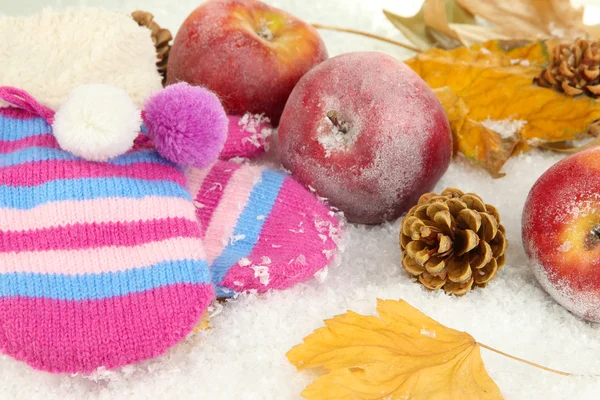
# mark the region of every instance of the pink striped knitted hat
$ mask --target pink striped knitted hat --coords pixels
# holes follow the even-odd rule
[[[50,124],[54,112],[38,104],[23,93],[0,90],[0,97],[26,109],[0,108],[0,351],[39,369],[54,372],[89,372],[99,367],[113,368],[157,356],[186,336],[193,328],[215,297],[202,244],[202,235],[181,168],[162,158],[141,135],[130,151],[102,163],[87,161],[61,149]]]

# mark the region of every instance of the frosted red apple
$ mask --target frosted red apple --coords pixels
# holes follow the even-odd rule
[[[184,81],[194,85],[201,85],[217,93],[229,113],[242,115],[248,111],[254,113],[266,113],[274,122],[278,121],[288,96],[300,78],[314,66],[328,58],[325,46],[317,31],[310,25],[287,13],[255,0],[209,0],[191,13],[178,31],[171,50],[168,63],[168,84]]]
[[[522,229],[525,251],[530,258],[535,275],[543,287],[556,301],[575,314],[591,321],[600,322],[600,148],[595,148],[571,156],[557,163],[542,175],[530,191],[523,213]]]
[[[319,195],[327,198],[331,204],[344,212],[349,221],[367,224],[375,224],[395,219],[415,204],[420,196],[431,189],[447,169],[452,157],[452,137],[447,118],[441,105],[432,91],[420,77],[403,63],[386,54],[374,52],[345,54],[331,59],[314,68],[302,78],[290,96],[282,116],[279,131],[280,160],[302,183],[314,188]]]

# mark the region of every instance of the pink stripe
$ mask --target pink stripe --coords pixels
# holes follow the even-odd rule
[[[3,182],[10,186],[33,186],[42,184],[49,181],[62,179],[118,177],[126,177],[134,179],[155,180],[167,180],[175,182],[182,186],[186,184],[185,176],[176,168],[168,164],[145,163],[137,163],[129,165],[116,165],[105,163],[95,163],[82,160],[54,160],[21,164],[0,169],[0,174]]]
[[[97,224],[99,223],[67,225],[32,231],[0,231],[0,250],[6,252],[41,251],[67,249],[80,249],[92,247],[115,246],[133,246],[154,241],[158,241],[176,237],[198,237],[198,224],[194,221],[179,218],[177,219],[165,219],[140,222],[113,223]]]
[[[252,189],[259,180],[265,167],[246,166],[237,170],[230,179],[229,183],[225,189],[220,202],[214,212],[209,225],[206,231],[204,242],[208,260],[210,265],[217,258],[230,240],[238,219],[247,204]]]
[[[39,115],[36,115],[19,108],[13,107],[3,107],[0,104],[0,115],[10,118],[14,118],[23,120],[30,119],[40,118]]]
[[[182,340],[190,333],[214,298],[213,286],[205,284],[200,285],[178,284],[120,297],[99,300],[71,301],[17,297],[0,299],[0,318],[2,325],[0,332],[0,350],[4,353],[29,364],[34,368],[56,373],[89,373],[102,366],[111,369],[159,356],[169,348]]]
[[[114,198],[79,201],[61,201],[42,205],[29,210],[6,209],[0,208],[0,230],[7,231],[23,231],[49,228],[57,226],[73,224],[81,224],[146,221],[155,219],[176,218],[184,218],[196,222],[195,210],[188,200],[177,198],[147,197],[140,199],[128,199]]]
[[[24,272],[37,273],[56,273],[72,275],[91,273],[97,273],[121,271],[128,269],[151,266],[157,263],[174,260],[204,260],[205,256],[201,240],[197,238],[173,238],[161,241],[152,242],[136,246],[125,246],[119,247],[111,246],[87,249],[35,251],[15,253],[0,253],[0,273]]]
[[[202,185],[203,181],[210,171],[212,167],[201,169],[190,167],[185,170],[185,174],[187,179],[187,187],[193,199],[195,199],[197,193]]]
[[[235,291],[255,289],[261,293],[271,289],[285,289],[312,278],[316,272],[327,266],[337,247],[335,240],[339,234],[339,220],[329,215],[329,209],[319,201],[307,190],[291,178],[286,178],[275,204],[262,229],[259,240],[248,259],[252,264],[244,266],[236,264],[230,269],[220,285]],[[256,277],[252,265],[268,267],[270,281],[266,285],[260,282],[260,277]]]
[[[205,178],[201,188],[197,193],[193,193],[196,201],[197,211],[196,215],[200,224],[201,237],[204,237],[214,211],[215,211],[222,197],[225,188],[234,172],[240,168],[239,164],[218,161],[214,164],[209,173]]]
[[[259,122],[256,116],[250,115],[250,118],[246,119],[246,124],[240,124],[244,116],[233,115],[229,115],[228,131],[227,138],[225,145],[219,156],[220,160],[228,160],[237,157],[254,158],[264,153],[266,143],[269,139],[262,136],[263,129],[272,129],[272,125],[267,121]]]
[[[0,154],[9,153],[23,149],[31,147],[44,147],[57,149],[60,148],[55,138],[52,134],[48,133],[48,134],[32,136],[24,138],[19,140],[13,141],[4,141],[0,140]]]

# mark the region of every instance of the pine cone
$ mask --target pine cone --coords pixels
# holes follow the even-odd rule
[[[589,96],[595,98],[600,96],[600,51],[598,42],[593,42],[583,39],[577,39],[573,45],[561,44],[554,48],[552,59],[549,66],[534,80],[538,85],[543,87],[552,88],[569,96],[576,96],[584,93]]]
[[[430,193],[422,195],[417,205],[410,210],[404,219],[400,235],[400,243],[403,254],[402,265],[407,272],[430,290],[436,290],[443,287],[446,292],[458,295],[464,295],[475,286],[484,287],[504,264],[507,244],[504,227],[500,223],[499,214],[493,206],[485,204],[480,197],[474,194],[465,194],[457,189],[450,188],[443,191],[441,195]]]
[[[154,17],[152,13],[139,10],[133,12],[132,15],[133,19],[137,22],[139,26],[143,26],[149,28],[151,31],[152,39],[156,49],[158,60],[156,64],[158,70],[163,77],[163,85],[166,85],[167,67],[168,59],[171,47],[170,42],[173,38],[169,30],[160,27],[153,19]]]

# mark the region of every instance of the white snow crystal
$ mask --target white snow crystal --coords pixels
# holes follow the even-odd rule
[[[314,276],[317,280],[320,283],[324,283],[327,278],[329,271],[330,270],[326,267],[318,271],[314,274]]]
[[[243,138],[242,143],[249,142],[257,148],[263,146],[268,152],[268,139],[273,133],[273,129],[264,127],[259,131],[261,124],[268,123],[271,121],[263,114],[255,114],[247,113],[239,120],[238,124],[244,132],[250,133],[251,135]]]
[[[272,262],[270,258],[271,257],[266,256],[262,256],[261,259],[261,264],[268,265],[270,265]]]
[[[232,245],[239,241],[244,240],[246,237],[247,236],[243,234],[239,234],[237,235],[233,235],[230,239],[230,244]]]
[[[573,246],[572,242],[568,241],[565,241],[559,248],[558,246],[558,251],[563,252],[568,252]]]
[[[501,120],[491,120],[489,118],[482,122],[482,125],[491,130],[499,134],[503,138],[509,138],[516,134],[520,132],[527,123],[527,121],[521,120],[513,120],[509,119]]]
[[[239,260],[238,263],[240,266],[244,267],[252,265],[252,264],[251,260],[245,257]]]
[[[420,332],[421,335],[429,337],[434,339],[436,338],[436,334],[435,330],[431,330],[421,329]]]
[[[255,278],[259,278],[260,283],[265,286],[269,284],[270,282],[270,278],[269,267],[265,266],[257,265],[252,265],[251,268],[255,271],[254,276]]]

